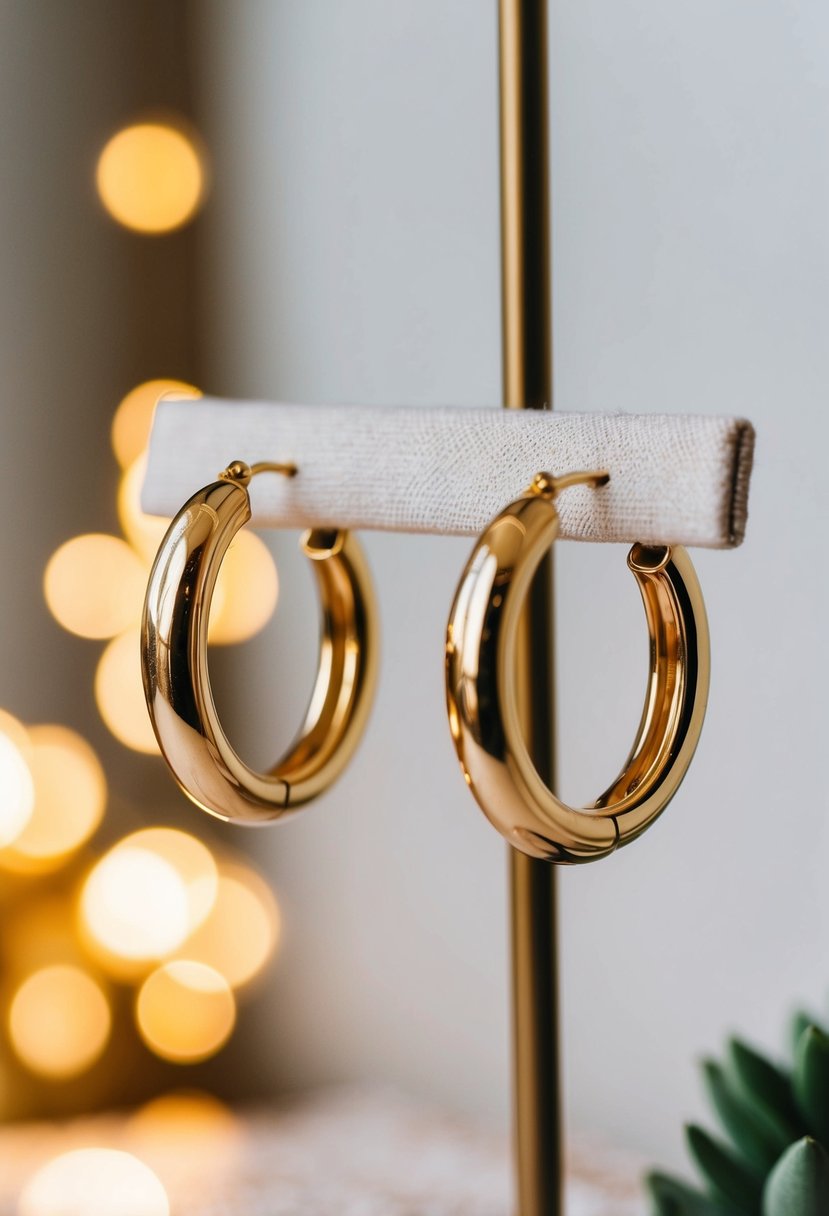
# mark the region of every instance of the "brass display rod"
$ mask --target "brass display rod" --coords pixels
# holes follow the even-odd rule
[[[499,0],[503,384],[504,407],[516,409],[552,409],[552,365],[546,0]],[[562,1184],[556,922],[556,869],[551,865],[510,849],[513,983],[514,1105],[517,1200],[518,1216],[561,1216]],[[541,565],[528,601],[517,673],[526,735],[536,767],[547,784],[554,788],[552,556]]]

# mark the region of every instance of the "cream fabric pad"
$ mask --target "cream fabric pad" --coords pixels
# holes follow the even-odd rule
[[[743,541],[754,434],[745,419],[715,416],[507,411],[499,408],[315,406],[201,399],[196,401],[163,400],[156,411],[142,501],[146,511],[171,517],[191,494],[212,480],[233,459],[295,462],[300,472],[294,479],[265,474],[250,485],[254,523],[258,527],[289,528],[336,525],[357,529],[473,535],[527,486],[536,472],[607,469],[612,477],[606,488],[572,487],[558,500],[563,540],[670,543],[726,549]]]

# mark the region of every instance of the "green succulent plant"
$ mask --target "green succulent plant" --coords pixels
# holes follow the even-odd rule
[[[645,1178],[653,1216],[829,1216],[829,1116],[829,1033],[807,1013],[797,1012],[792,1021],[792,1063],[781,1067],[739,1039],[729,1040],[723,1061],[708,1060],[703,1063],[704,1084],[724,1136],[714,1136],[698,1125],[686,1126],[687,1147],[702,1181],[699,1189],[657,1170]]]

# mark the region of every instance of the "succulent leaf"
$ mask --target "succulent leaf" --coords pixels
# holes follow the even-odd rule
[[[762,1216],[825,1216],[829,1209],[829,1156],[818,1142],[808,1137],[799,1141],[788,1149],[771,1173],[764,1190]]]
[[[809,1013],[801,1009],[795,1011],[791,1018],[790,1025],[790,1038],[792,1054],[795,1055],[799,1041],[804,1031],[813,1025],[825,1033],[826,1029],[820,1022],[820,1021]]]
[[[799,1113],[794,1097],[790,1077],[756,1050],[737,1038],[733,1038],[728,1042],[727,1063],[729,1075],[735,1087],[753,1106],[758,1116],[772,1124],[782,1140],[789,1144],[800,1138],[807,1130]]]
[[[651,1200],[653,1216],[733,1216],[731,1210],[690,1187],[685,1183],[659,1172],[652,1172],[645,1177],[645,1187]]]
[[[730,1149],[696,1125],[686,1127],[686,1137],[690,1153],[700,1172],[706,1181],[713,1198],[725,1202],[734,1210],[735,1216],[759,1216],[762,1192],[762,1183],[749,1167]]]
[[[810,1131],[822,1141],[829,1142],[829,1037],[815,1026],[809,1026],[801,1035],[796,1049],[793,1083],[796,1100]]]
[[[762,1178],[771,1169],[790,1142],[773,1124],[763,1118],[755,1108],[734,1086],[721,1067],[715,1061],[706,1061],[702,1067],[709,1095],[723,1128],[757,1175]]]

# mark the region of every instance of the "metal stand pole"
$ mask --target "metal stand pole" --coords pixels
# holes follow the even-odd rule
[[[530,410],[552,408],[552,388],[546,0],[499,0],[500,32],[500,104],[504,407]],[[511,850],[515,1142],[518,1216],[560,1216],[562,1209],[562,1169],[558,1038],[555,867]],[[539,569],[527,608],[517,674],[523,706],[524,727],[538,772],[551,787],[554,783],[552,557]]]

